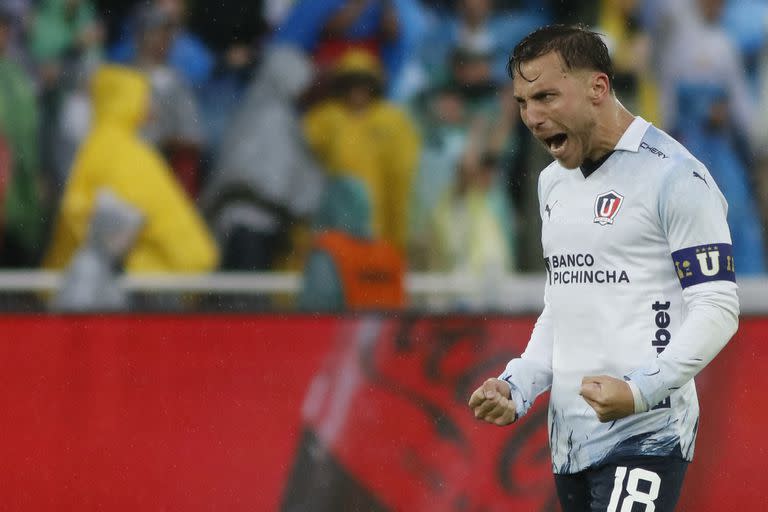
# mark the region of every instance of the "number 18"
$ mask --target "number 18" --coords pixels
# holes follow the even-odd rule
[[[658,497],[661,484],[661,479],[658,474],[641,468],[632,469],[629,473],[626,489],[628,496],[624,499],[620,511],[618,508],[622,493],[624,480],[627,474],[627,467],[620,466],[616,468],[614,485],[607,511],[608,512],[631,512],[634,503],[646,505],[645,512],[655,512],[655,507],[654,500]],[[643,492],[638,489],[638,483],[642,480],[650,483],[650,488],[647,492]]]

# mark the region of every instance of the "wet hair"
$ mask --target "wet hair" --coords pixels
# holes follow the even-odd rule
[[[555,24],[539,28],[527,36],[516,45],[508,62],[507,70],[511,79],[517,75],[527,81],[533,81],[536,77],[531,78],[524,76],[521,70],[521,65],[552,52],[557,52],[567,70],[578,69],[585,69],[597,71],[604,73],[608,76],[609,86],[612,90],[614,79],[614,71],[607,47],[600,34],[592,31],[581,25],[571,25]]]

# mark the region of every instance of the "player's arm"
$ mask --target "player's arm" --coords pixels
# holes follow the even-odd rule
[[[552,385],[552,349],[554,336],[553,323],[547,297],[549,293],[545,292],[545,306],[535,325],[526,349],[520,357],[510,361],[501,375],[497,378],[489,379],[472,394],[469,405],[477,418],[499,425],[506,425],[525,415],[537,397]]]
[[[724,198],[703,166],[695,168],[692,163],[689,168],[681,167],[672,171],[660,193],[659,212],[662,225],[665,231],[683,291],[683,298],[687,313],[675,339],[651,364],[633,371],[626,376],[635,400],[635,412],[644,412],[687,383],[715,357],[737,330],[739,307],[731,240],[726,220],[727,208]]]
[[[550,388],[552,381],[552,358],[554,335],[552,312],[549,302],[549,285],[547,280],[544,295],[544,308],[535,325],[526,349],[520,357],[510,361],[501,375],[497,378],[489,379],[472,394],[469,405],[477,418],[499,425],[506,425],[525,415],[537,397]],[[543,205],[540,178],[539,183],[539,203]]]

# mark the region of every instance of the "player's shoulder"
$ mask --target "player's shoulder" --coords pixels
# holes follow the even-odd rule
[[[662,185],[682,179],[699,179],[706,183],[712,180],[705,165],[695,157],[679,142],[662,130],[650,124],[639,145],[637,156],[639,165]]]
[[[540,198],[545,197],[547,193],[559,179],[565,177],[568,170],[566,169],[556,160],[552,162],[540,172],[538,180],[538,189]]]
[[[656,182],[657,197],[660,203],[680,204],[685,203],[699,203],[713,205],[719,205],[723,208],[727,208],[725,199],[716,182],[705,165],[690,153],[682,144],[660,129],[650,126],[640,146],[639,153],[646,152],[649,158],[662,161],[657,165],[649,165],[644,167]]]
[[[565,168],[560,165],[557,160],[554,160],[541,171],[539,175],[539,183],[545,182],[545,183],[553,180],[557,178],[561,174],[565,171]]]

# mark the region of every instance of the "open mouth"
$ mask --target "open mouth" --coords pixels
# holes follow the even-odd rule
[[[544,141],[547,146],[552,154],[557,154],[561,152],[564,147],[566,143],[568,138],[565,133],[559,133],[552,136],[545,138]]]

